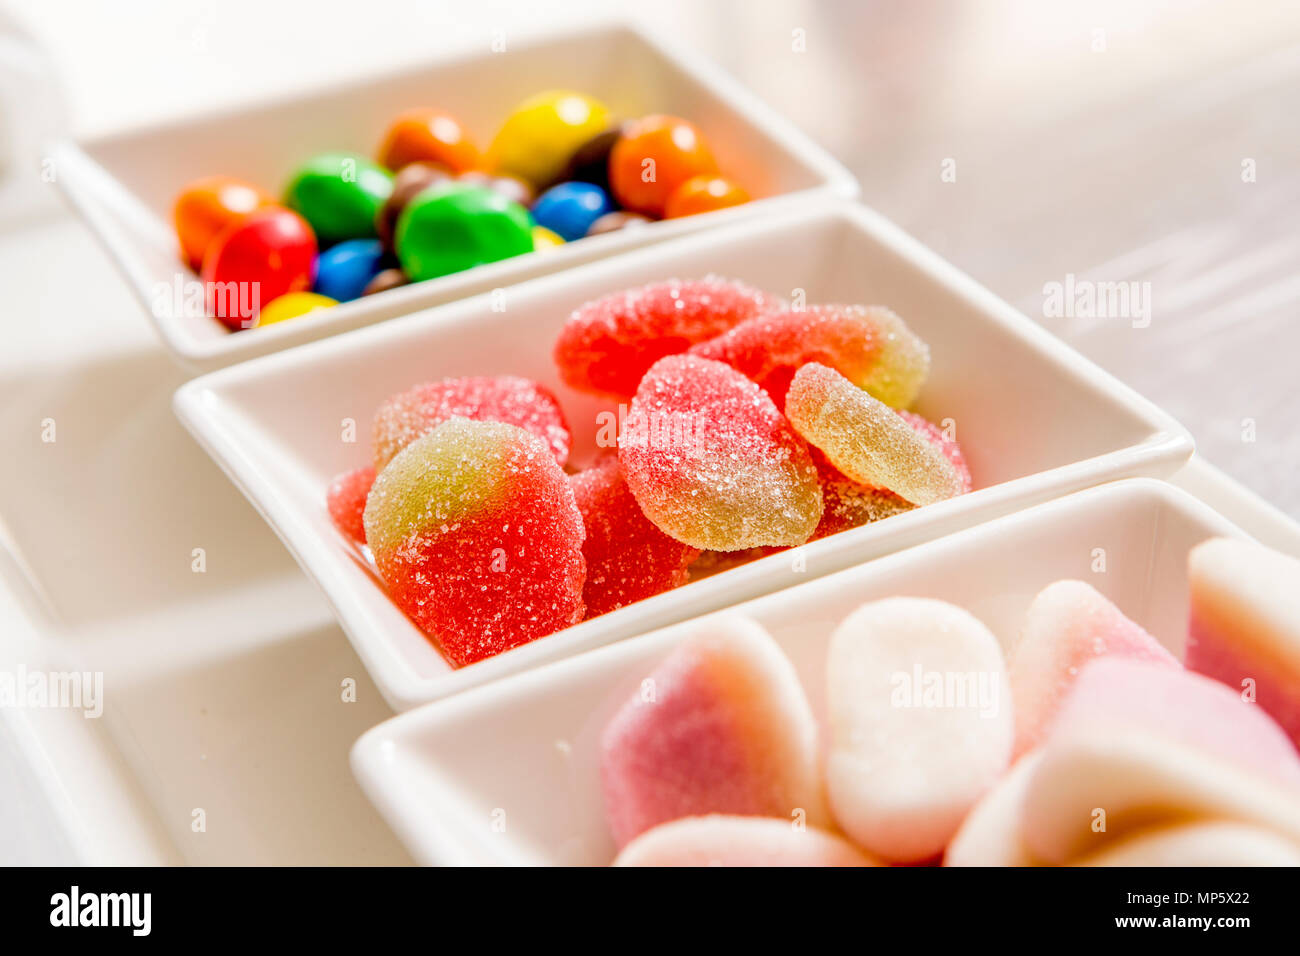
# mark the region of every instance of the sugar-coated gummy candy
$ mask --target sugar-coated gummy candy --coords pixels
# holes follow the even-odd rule
[[[1045,737],[1052,720],[1085,663],[1103,655],[1118,655],[1178,668],[1178,661],[1153,637],[1095,589],[1082,581],[1062,580],[1047,586],[1033,599],[1026,613],[1019,640],[1010,657],[1009,676],[1016,726],[1015,754],[1019,755],[1038,745]]]
[[[730,364],[765,388],[781,407],[792,379],[801,366],[815,362],[831,368],[890,407],[905,408],[915,400],[929,372],[929,349],[892,310],[876,307],[822,305],[799,310],[773,311],[746,321],[712,340],[692,347],[694,352]]]
[[[338,304],[335,299],[317,293],[300,291],[287,293],[274,299],[262,307],[256,325],[261,327],[299,318],[306,315]]]
[[[233,224],[255,210],[272,205],[274,201],[255,185],[242,180],[226,176],[211,176],[189,183],[178,197],[173,208],[173,221],[183,258],[194,270],[200,268],[207,248],[215,238]]]
[[[1039,865],[1022,837],[1022,807],[1028,784],[1040,758],[1036,752],[1021,757],[980,799],[966,816],[945,849],[943,865],[954,867],[1023,867]]]
[[[669,198],[682,184],[696,176],[717,173],[716,162],[699,129],[688,121],[677,117],[657,114],[631,121],[625,125],[610,154],[609,167],[610,187],[619,205],[636,212],[658,218],[663,216]]]
[[[549,185],[564,168],[576,150],[609,126],[609,112],[603,104],[592,98],[571,90],[549,90],[523,101],[508,117],[489,147],[486,166],[496,172],[516,176],[539,188]]]
[[[612,209],[609,198],[602,188],[594,184],[578,182],[563,182],[552,187],[540,195],[532,207],[532,215],[537,224],[554,232],[568,242],[585,237],[594,222]]]
[[[376,239],[356,239],[342,242],[320,253],[317,262],[314,292],[340,302],[349,301],[360,297],[368,285],[380,270],[384,254],[381,242]]]
[[[259,308],[281,296],[310,289],[318,247],[312,229],[302,217],[290,210],[278,207],[269,207],[255,211],[235,222],[209,244],[202,269],[209,313],[234,330],[255,326]]]
[[[785,402],[785,413],[800,435],[822,451],[836,468],[860,484],[887,489],[919,507],[962,494],[966,484],[946,454],[889,407],[829,367],[811,362],[800,369],[793,378]]]
[[[329,485],[326,496],[327,508],[333,523],[340,532],[357,543],[365,543],[364,512],[367,498],[377,475],[374,467],[366,466],[338,475]]]
[[[566,463],[571,445],[571,437],[560,406],[550,391],[532,380],[514,376],[469,376],[421,384],[389,397],[377,408],[373,428],[375,466],[380,471],[406,446],[453,417],[501,422],[521,427],[544,441],[561,467]]]
[[[1259,707],[1242,699],[1240,691],[1185,670],[1127,658],[1103,656],[1085,665],[1052,725],[1024,794],[1022,832],[1029,851],[1048,864],[1059,865],[1101,850],[1112,838],[1157,819],[1221,818],[1267,826],[1294,841],[1300,840],[1300,759],[1285,732]],[[1094,828],[1095,808],[1106,809],[1106,830]]]
[[[895,597],[865,604],[843,621],[832,635],[826,663],[827,699],[831,736],[826,765],[827,792],[835,821],[855,843],[884,860],[917,864],[940,855],[967,813],[1009,766],[1013,727],[1000,645],[986,627],[964,609],[933,599]]]
[[[1097,853],[1076,859],[1072,865],[1095,867],[1300,867],[1300,846],[1265,827],[1228,821],[1206,820],[1172,824],[1140,830],[1135,834],[1116,841]]]
[[[765,545],[795,545],[808,540],[822,516],[822,497],[816,469],[807,447],[761,388],[727,365],[684,353],[660,359],[644,376],[619,435],[619,454],[627,484],[648,519],[673,538],[700,549],[730,551]]]
[[[392,191],[376,216],[376,233],[386,249],[392,250],[397,222],[401,214],[413,198],[432,186],[452,181],[452,175],[446,167],[435,163],[415,162],[403,167],[394,177]]]
[[[324,153],[311,158],[295,172],[285,190],[285,203],[308,220],[322,245],[358,238],[376,237],[376,217],[393,189],[392,175],[384,168],[360,155],[348,153]]]
[[[617,455],[609,455],[591,467],[570,477],[576,500],[586,531],[583,552],[587,568],[584,598],[588,617],[594,617],[684,584],[688,578],[687,568],[701,552],[666,535],[645,517],[625,483]]]
[[[491,189],[454,182],[432,186],[413,198],[399,216],[395,234],[396,253],[404,271],[412,281],[423,281],[533,251],[532,222],[528,212],[522,205]]]
[[[407,446],[379,473],[368,497],[364,514],[365,538],[391,597],[457,666],[473,663],[577,623],[583,616],[582,590],[586,570],[581,549],[585,530],[568,481],[547,444],[524,429],[509,424],[454,418]]]
[[[1247,677],[1252,680],[1258,705],[1271,715],[1300,747],[1300,561],[1259,544],[1244,540],[1217,538],[1201,543],[1189,554],[1190,620],[1186,652],[1186,667],[1219,680],[1233,688],[1242,688]]]
[[[750,201],[750,196],[744,189],[732,180],[722,176],[705,174],[693,177],[680,185],[670,194],[665,204],[664,217],[670,219],[699,214],[741,205]]]
[[[955,438],[951,437],[938,425],[913,412],[903,410],[898,413],[918,434],[925,438],[947,458],[954,471],[959,494],[971,492],[973,485],[971,472],[963,451]]]
[[[715,866],[748,867],[858,867],[880,865],[840,836],[816,827],[794,827],[789,820],[761,817],[712,814],[684,818],[661,824],[643,833],[625,846],[614,861],[614,866],[661,867],[692,867]]]
[[[554,359],[566,384],[578,390],[615,398],[631,398],[648,369],[662,357],[685,351],[695,344],[715,337],[731,327],[779,305],[779,299],[742,283],[711,276],[698,280],[669,280],[611,294],[582,305],[571,314],[559,336],[554,349]]]
[[[396,173],[413,163],[436,163],[456,173],[464,172],[478,167],[481,162],[479,150],[467,132],[456,118],[441,110],[421,108],[406,111],[394,119],[386,132],[378,153],[379,164]]]
[[[717,813],[781,818],[788,827],[799,810],[808,824],[819,825],[826,820],[820,780],[816,721],[793,666],[767,632],[751,619],[733,616],[710,619],[680,645],[640,685],[604,728],[599,745],[601,782],[610,830],[619,847],[658,824],[684,817]]]
[[[848,478],[831,465],[820,451],[810,448],[818,473],[822,491],[823,505],[822,517],[810,540],[816,540],[912,510],[916,507],[888,490],[863,485]]]

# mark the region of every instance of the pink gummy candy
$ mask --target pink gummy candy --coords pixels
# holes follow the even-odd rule
[[[373,429],[376,470],[381,471],[394,456],[413,441],[453,417],[518,425],[548,443],[560,467],[566,463],[571,444],[570,434],[558,402],[546,388],[530,380],[513,376],[451,378],[419,385],[390,397],[381,404],[376,414]]]
[[[971,473],[963,451],[955,439],[949,437],[943,429],[920,415],[909,411],[899,411],[899,415],[920,434],[927,439],[948,459],[956,475],[960,494],[969,493],[973,487]]]
[[[762,545],[792,545],[807,541],[821,518],[822,504],[816,469],[807,448],[762,389],[725,364],[691,355],[662,358],[644,375],[619,438],[619,454],[627,484],[648,519],[671,537],[702,550],[734,551]]]
[[[929,349],[893,311],[878,307],[827,305],[769,313],[746,321],[714,339],[691,348],[693,353],[728,363],[766,389],[780,408],[796,370],[811,361],[833,368],[889,406],[903,409],[914,401],[929,371]]]
[[[645,680],[605,727],[600,743],[602,785],[610,829],[619,847],[653,826],[682,817],[715,813],[780,817],[788,827],[794,818],[817,824],[826,818],[821,791],[816,721],[792,665],[765,630],[748,618],[730,617],[712,620],[678,648]]]
[[[327,506],[332,522],[341,533],[360,544],[366,543],[363,516],[367,497],[376,477],[374,467],[366,466],[337,476],[331,483],[327,491]]]
[[[1201,543],[1189,555],[1191,610],[1186,659],[1188,668],[1215,678],[1239,691],[1252,686],[1256,702],[1286,730],[1294,742],[1300,747],[1300,561],[1250,541],[1220,538]]]
[[[1049,585],[1036,596],[1026,613],[1020,639],[1010,660],[1009,677],[1014,707],[1017,756],[1038,745],[1045,736],[1051,721],[1085,663],[1099,656],[1117,655],[1178,668],[1178,662],[1159,642],[1092,587],[1082,581],[1064,580]]]
[[[614,862],[614,866],[661,867],[731,866],[736,867],[856,867],[881,865],[843,838],[815,827],[793,827],[790,821],[771,818],[715,814],[676,820],[659,825],[634,839],[620,853]]]
[[[687,567],[701,552],[666,535],[645,517],[625,483],[617,455],[610,455],[589,469],[569,477],[586,530],[583,552],[588,569],[583,593],[588,617],[594,617],[686,583],[688,576]]]
[[[780,299],[744,284],[712,276],[697,280],[670,280],[608,295],[580,306],[568,319],[554,348],[554,359],[564,381],[576,390],[623,399],[632,397],[646,371],[660,358],[685,351],[692,345],[714,337],[737,324],[780,305]]]
[[[428,634],[437,640],[453,663],[463,665],[488,657],[581,621],[585,565],[581,550],[585,531],[569,482],[546,444],[531,433],[513,425],[453,418],[404,448],[375,479],[364,512],[365,534],[377,567],[395,602]]]

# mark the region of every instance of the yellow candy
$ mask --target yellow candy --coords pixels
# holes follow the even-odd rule
[[[337,305],[336,299],[310,292],[290,292],[274,299],[261,309],[258,321],[258,327],[296,318],[316,310]]]
[[[546,187],[561,172],[574,152],[581,146],[608,127],[610,114],[602,103],[577,92],[565,90],[551,90],[527,99],[509,116],[491,144],[487,157],[489,167],[499,174],[513,175],[529,182],[535,187]]]
[[[534,242],[535,251],[563,245],[565,240],[553,231],[541,226],[534,226],[532,230],[532,234]]]

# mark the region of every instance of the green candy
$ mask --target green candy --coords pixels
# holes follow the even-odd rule
[[[503,195],[485,187],[452,182],[435,186],[417,195],[401,213],[395,233],[395,248],[403,269],[412,281],[420,281],[461,271],[482,264],[533,251],[532,218],[524,207]]]
[[[308,221],[322,246],[350,239],[376,237],[376,216],[393,189],[392,175],[382,167],[360,155],[347,153],[326,153],[315,156],[298,169],[285,191],[285,203]]]

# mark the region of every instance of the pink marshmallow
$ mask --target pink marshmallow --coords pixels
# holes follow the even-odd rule
[[[1276,720],[1300,747],[1300,561],[1250,541],[1219,538],[1203,542],[1189,555],[1190,617],[1186,662],[1188,668],[1217,679],[1238,691],[1252,689],[1256,702]]]
[[[1030,753],[1017,761],[969,812],[946,848],[943,864],[950,867],[966,867],[985,866],[1014,867],[1038,865],[1021,837],[1021,809],[1028,782],[1039,760],[1039,754]]]
[[[601,777],[609,823],[618,846],[656,825],[682,817],[718,813],[802,820],[816,825],[826,819],[820,781],[816,722],[794,669],[773,639],[755,622],[745,617],[713,618],[657,668],[613,717],[601,737]]]
[[[1085,666],[1055,720],[1024,795],[1023,837],[1030,851],[1048,863],[1060,864],[1099,850],[1110,841],[1153,824],[1203,816],[1222,817],[1268,827],[1300,840],[1300,760],[1285,733],[1262,711],[1222,685],[1199,675],[1158,664],[1105,656]]]
[[[978,620],[961,608],[936,600],[899,597],[868,603],[851,614],[833,634],[826,664],[831,743],[827,762],[827,790],[834,819],[853,841],[875,855],[891,862],[916,863],[938,856],[973,805],[1007,768],[1011,752],[1013,727],[1004,666],[998,641]]]
[[[1126,616],[1094,588],[1082,581],[1062,580],[1045,587],[1029,606],[1019,642],[1011,655],[1009,671],[1016,730],[1015,754],[1019,756],[1039,744],[1046,734],[1051,721],[1085,663],[1102,655],[1117,655],[1178,667],[1178,662],[1158,641]]]
[[[1300,866],[1300,846],[1266,829],[1230,821],[1204,821],[1145,830],[1125,839],[1118,840],[1099,852],[1079,859],[1075,863],[1080,866],[1219,867],[1242,867]]]
[[[772,818],[716,815],[677,819],[652,828],[628,843],[614,862],[615,866],[663,867],[667,866],[794,867],[859,867],[880,865],[841,837],[813,827],[796,828],[790,821]]]

